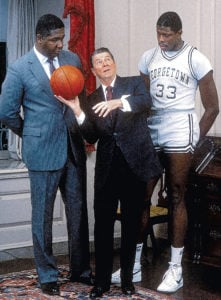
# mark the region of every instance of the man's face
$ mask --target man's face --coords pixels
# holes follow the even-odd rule
[[[157,35],[158,43],[160,47],[163,51],[174,51],[179,49],[180,45],[182,30],[180,30],[177,32],[172,31],[170,27],[158,26],[157,27]]]
[[[104,52],[98,54],[93,57],[93,64],[92,71],[94,75],[98,77],[102,84],[103,82],[104,84],[108,82],[111,83],[114,78],[115,78],[116,74],[116,65],[114,61],[108,52]]]
[[[38,34],[37,37],[37,48],[43,55],[48,57],[51,58],[58,56],[63,47],[63,40],[65,36],[64,32],[64,28],[58,28],[60,29],[53,30],[50,35],[46,37],[42,37],[42,36]]]

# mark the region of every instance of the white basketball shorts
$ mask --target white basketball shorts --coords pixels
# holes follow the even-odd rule
[[[174,111],[161,111],[159,112],[157,111],[150,116],[147,120],[147,122],[155,149],[158,151],[162,151],[166,153],[186,153],[190,152],[193,153],[196,145],[199,139],[200,132],[198,120],[196,113],[192,111],[191,112],[185,111],[180,112]]]

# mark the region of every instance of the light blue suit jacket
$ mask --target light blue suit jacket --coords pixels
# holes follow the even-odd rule
[[[2,87],[2,94],[0,104],[0,120],[14,132],[22,138],[22,157],[28,169],[38,171],[56,170],[63,167],[67,159],[67,138],[69,134],[74,159],[76,164],[84,164],[86,159],[83,140],[80,133],[74,114],[68,108],[63,106],[54,96],[50,86],[50,82],[43,68],[35,54],[33,49],[18,60],[8,68],[5,80]],[[66,51],[62,51],[59,55],[59,61],[60,65],[73,65],[81,68],[81,64],[78,56],[72,52]],[[19,116],[22,108],[24,117]],[[84,97],[85,92],[79,97]]]

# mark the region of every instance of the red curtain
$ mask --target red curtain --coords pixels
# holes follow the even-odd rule
[[[96,87],[96,82],[95,78],[90,69],[90,56],[94,49],[95,26],[94,25],[94,0],[65,0],[64,12],[63,17],[66,18],[70,13],[70,39],[68,43],[68,48],[69,50],[78,54],[81,60],[83,68],[85,78],[85,82],[87,95],[94,91]],[[95,146],[85,142],[86,151],[91,152],[95,151]]]
[[[88,95],[96,88],[96,82],[95,78],[90,69],[90,56],[94,49],[94,39],[95,35],[94,20],[94,0],[65,0],[65,4],[63,17],[66,18],[70,13],[70,39],[68,43],[68,49],[78,54],[81,60],[86,81],[86,89]]]

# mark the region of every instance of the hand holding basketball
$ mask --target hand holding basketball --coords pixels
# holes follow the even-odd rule
[[[61,102],[71,108],[74,113],[77,117],[81,114],[82,111],[80,106],[80,102],[78,96],[75,97],[75,98],[67,100],[61,96],[57,96],[55,95],[56,98]]]
[[[69,65],[63,65],[58,68],[53,72],[50,80],[50,84],[53,91],[55,95],[61,96],[65,99],[68,100],[73,99],[78,95],[80,94],[83,89],[84,85],[84,78],[82,72],[76,67]]]

